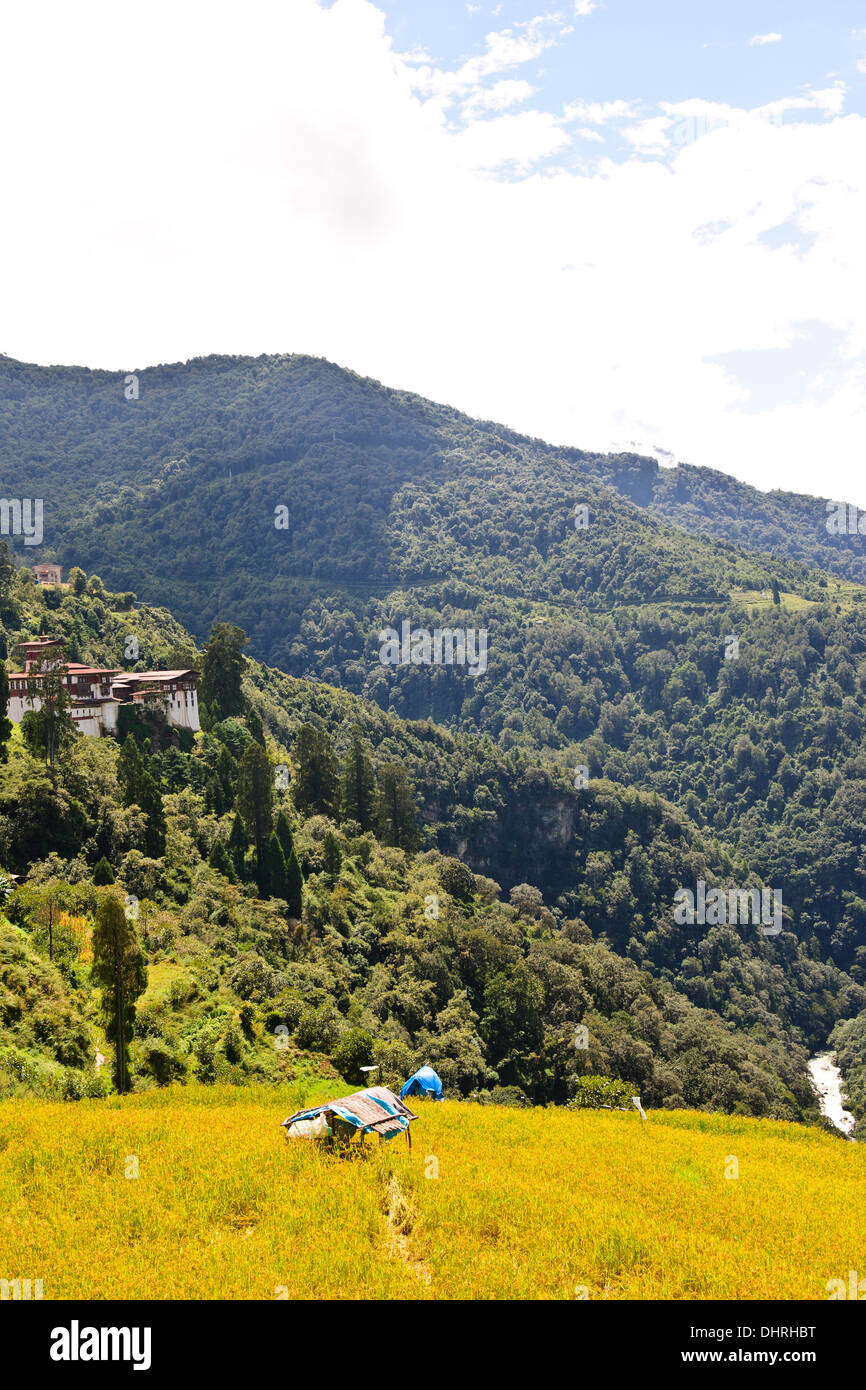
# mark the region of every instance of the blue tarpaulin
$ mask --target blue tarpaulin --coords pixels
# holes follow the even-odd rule
[[[425,1065],[413,1074],[403,1085],[400,1092],[401,1099],[409,1095],[421,1094],[427,1097],[439,1100],[443,1099],[443,1088],[441,1080],[430,1066]]]

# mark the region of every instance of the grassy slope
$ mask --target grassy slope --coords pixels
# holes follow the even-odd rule
[[[636,1113],[507,1110],[452,1102],[419,1104],[412,1151],[402,1139],[355,1162],[336,1158],[311,1145],[285,1143],[278,1125],[297,1100],[290,1094],[230,1088],[192,1088],[65,1107],[26,1100],[0,1103],[0,1268],[6,1277],[43,1278],[45,1298],[502,1298],[824,1299],[826,1282],[857,1268],[866,1235],[866,1153],[820,1132],[783,1123],[679,1112],[652,1112],[643,1126]],[[138,1159],[139,1177],[124,1176],[132,1156]],[[735,1157],[740,1176],[725,1177]]]

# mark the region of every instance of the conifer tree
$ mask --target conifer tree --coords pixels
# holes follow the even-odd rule
[[[305,723],[299,730],[293,750],[296,767],[293,794],[295,805],[306,817],[316,814],[335,815],[339,800],[340,778],[339,766],[328,733]]]
[[[0,762],[4,762],[8,759],[6,745],[12,732],[12,723],[7,717],[9,693],[9,684],[4,662],[0,659]]]
[[[247,641],[246,633],[239,627],[225,623],[216,623],[212,629],[209,640],[205,647],[201,685],[202,696],[208,707],[211,718],[223,719],[243,713],[245,702],[240,688],[246,662],[242,653]]]
[[[92,883],[97,886],[106,886],[115,883],[115,874],[110,864],[106,858],[102,856],[95,866],[91,878]]]
[[[214,841],[208,861],[211,867],[215,869],[232,882],[236,879],[235,869],[224,841],[218,834]]]
[[[112,892],[101,897],[94,919],[92,978],[101,991],[101,1019],[115,1046],[115,1086],[121,1094],[129,1089],[128,1066],[128,1046],[134,1032],[135,1002],[145,990],[147,982],[146,962],[132,923],[127,918],[122,901]]]
[[[399,764],[388,764],[381,770],[379,780],[379,822],[381,835],[386,844],[410,850],[416,847],[419,839],[413,793],[405,771]]]
[[[239,762],[235,805],[256,851],[257,877],[260,890],[264,891],[265,882],[263,861],[264,849],[273,826],[273,782],[271,766],[267,754],[255,741],[247,747]]]
[[[281,808],[277,819],[275,832],[283,852],[287,879],[287,891],[286,900],[289,905],[290,915],[300,918],[302,911],[303,877],[298,860],[290,822],[285,810]]]
[[[372,829],[376,815],[376,786],[372,763],[360,735],[355,732],[343,765],[341,785],[341,814],[343,819],[357,820],[363,830]]]
[[[246,879],[245,858],[249,843],[239,814],[235,812],[228,840],[228,850],[236,874],[239,880]]]
[[[333,832],[329,831],[324,835],[323,846],[323,865],[325,873],[334,879],[339,875],[342,863],[342,855],[337,837]]]
[[[264,850],[260,887],[264,896],[276,897],[288,902],[289,886],[285,857],[276,831],[272,831]]]

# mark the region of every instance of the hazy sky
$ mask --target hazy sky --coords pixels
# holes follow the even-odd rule
[[[572,0],[544,12],[529,3],[469,4],[448,0],[242,0],[149,0],[147,6],[31,0],[0,18],[0,350],[20,359],[129,369],[211,353],[307,352],[559,443],[598,448],[636,447],[723,469],[756,484],[866,501],[866,6],[839,0]]]

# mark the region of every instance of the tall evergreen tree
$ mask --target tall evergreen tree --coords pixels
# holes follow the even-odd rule
[[[293,795],[296,807],[305,815],[323,814],[333,816],[336,812],[339,800],[340,778],[339,766],[328,733],[305,723],[299,730],[293,750],[296,764],[296,774],[293,786]]]
[[[272,831],[264,849],[260,879],[260,888],[263,896],[276,897],[288,902],[289,884],[285,857],[276,831]]]
[[[224,840],[218,834],[214,841],[208,863],[230,881],[235,881],[236,876],[234,867]]]
[[[342,863],[342,854],[337,836],[331,831],[326,831],[323,841],[323,863],[324,871],[330,878],[335,878],[339,875]]]
[[[415,803],[411,786],[404,768],[397,764],[387,764],[379,773],[379,826],[382,837],[386,844],[409,850],[416,848],[419,839]]]
[[[263,852],[273,826],[273,780],[270,762],[265,752],[258,743],[250,743],[239,761],[235,805],[242,819],[246,830],[255,848],[259,886],[263,889],[264,881]]]
[[[115,882],[115,874],[110,864],[104,855],[103,855],[96,864],[93,870],[92,877],[93,884],[97,886],[106,886]]]
[[[235,872],[239,880],[245,879],[246,875],[245,861],[246,851],[250,845],[239,814],[235,812],[228,840],[228,849]]]
[[[264,728],[260,717],[257,711],[253,708],[248,708],[246,714],[246,722],[248,730],[254,740],[260,744],[263,748],[266,746]]]
[[[201,685],[201,694],[213,718],[218,710],[218,718],[223,719],[243,713],[244,703],[241,687],[241,682],[246,663],[242,650],[248,640],[244,631],[239,627],[225,623],[217,623],[212,628],[209,640],[205,647]]]
[[[341,812],[343,819],[356,820],[364,831],[373,828],[376,816],[376,786],[372,763],[359,733],[355,733],[343,765],[341,784]]]
[[[286,873],[287,891],[283,895],[289,906],[290,916],[300,917],[302,913],[303,893],[303,878],[296,852],[291,825],[285,810],[281,808],[277,818],[275,832],[278,839],[284,856]]]
[[[128,734],[120,753],[117,764],[117,775],[124,806],[138,805],[146,817],[145,851],[149,857],[158,858],[165,852],[166,836],[166,823],[160,790],[137,746],[132,734]]]
[[[225,744],[221,744],[216,766],[216,774],[222,793],[222,802],[224,810],[231,810],[234,799],[234,790],[237,774],[237,762]]]
[[[122,901],[112,892],[101,897],[94,917],[92,978],[101,991],[100,1015],[107,1034],[113,1038],[115,1046],[115,1086],[121,1094],[129,1089],[128,1064],[128,1047],[134,1031],[136,1001],[145,990],[147,982],[146,962],[132,923],[127,918]]]
[[[9,693],[9,686],[5,663],[0,659],[0,762],[5,762],[7,758],[7,745],[12,729],[12,723],[7,717]]]
[[[124,806],[140,805],[140,797],[145,771],[143,760],[133,735],[129,732],[122,746],[117,762],[116,773]]]

